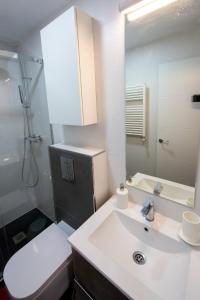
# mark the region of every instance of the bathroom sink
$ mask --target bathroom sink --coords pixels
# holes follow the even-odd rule
[[[183,299],[187,277],[187,268],[190,260],[189,249],[183,244],[137,221],[130,217],[123,214],[118,211],[114,211],[105,220],[93,233],[89,238],[91,242],[107,256],[126,270],[131,276],[135,277],[151,289],[160,296],[164,295],[162,299]],[[173,274],[176,274],[176,278],[178,278],[179,284],[174,279]]]
[[[137,300],[199,300],[200,288],[199,284],[200,272],[200,247],[191,247],[179,238],[180,223],[177,222],[158,213],[155,214],[155,218],[153,222],[147,222],[141,213],[141,206],[134,203],[129,203],[129,208],[122,210],[116,208],[116,196],[114,196],[106,203],[79,228],[69,239],[73,248],[77,251],[117,288],[126,295],[128,299]]]
[[[149,193],[154,194],[154,189],[157,183],[159,183],[162,187],[162,189],[159,195],[160,196],[169,200],[175,201],[176,202],[187,206],[194,207],[194,197],[195,191],[194,187],[192,187],[181,184],[167,180],[140,173],[136,173],[132,178],[131,184],[128,180],[126,185],[132,186],[141,190],[145,191]]]

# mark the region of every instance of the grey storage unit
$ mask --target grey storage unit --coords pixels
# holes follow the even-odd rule
[[[76,229],[84,222],[107,200],[108,196],[107,163],[105,151],[100,149],[75,147],[62,144],[56,144],[49,147],[49,152],[52,178],[54,197],[54,201],[57,221],[63,220],[71,226]]]
[[[105,277],[96,269],[84,258],[79,254],[76,250],[72,249],[72,255],[74,272],[75,276],[74,283],[74,299],[77,300],[128,300],[128,298],[117,288]],[[144,299],[147,300],[149,299]]]

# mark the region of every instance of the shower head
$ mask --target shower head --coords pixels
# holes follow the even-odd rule
[[[23,99],[23,95],[22,86],[18,85],[19,94],[21,103],[23,105],[24,100]]]
[[[30,106],[28,102],[27,104],[27,102],[24,95],[23,88],[21,85],[18,85],[19,94],[21,103],[24,108],[29,108]]]

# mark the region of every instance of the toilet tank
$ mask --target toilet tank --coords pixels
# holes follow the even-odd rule
[[[86,221],[108,198],[108,189],[107,166],[106,152],[101,149],[81,147],[77,147],[61,144],[57,144],[49,146],[49,153],[52,179],[56,217],[58,222],[63,220],[75,229],[76,229]]]

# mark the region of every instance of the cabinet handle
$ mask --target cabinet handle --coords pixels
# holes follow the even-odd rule
[[[80,288],[88,297],[90,300],[94,300],[88,293],[82,285],[75,279],[74,280],[74,281]]]
[[[161,144],[165,144],[168,145],[169,144],[169,140],[166,140],[159,138],[158,142]]]

